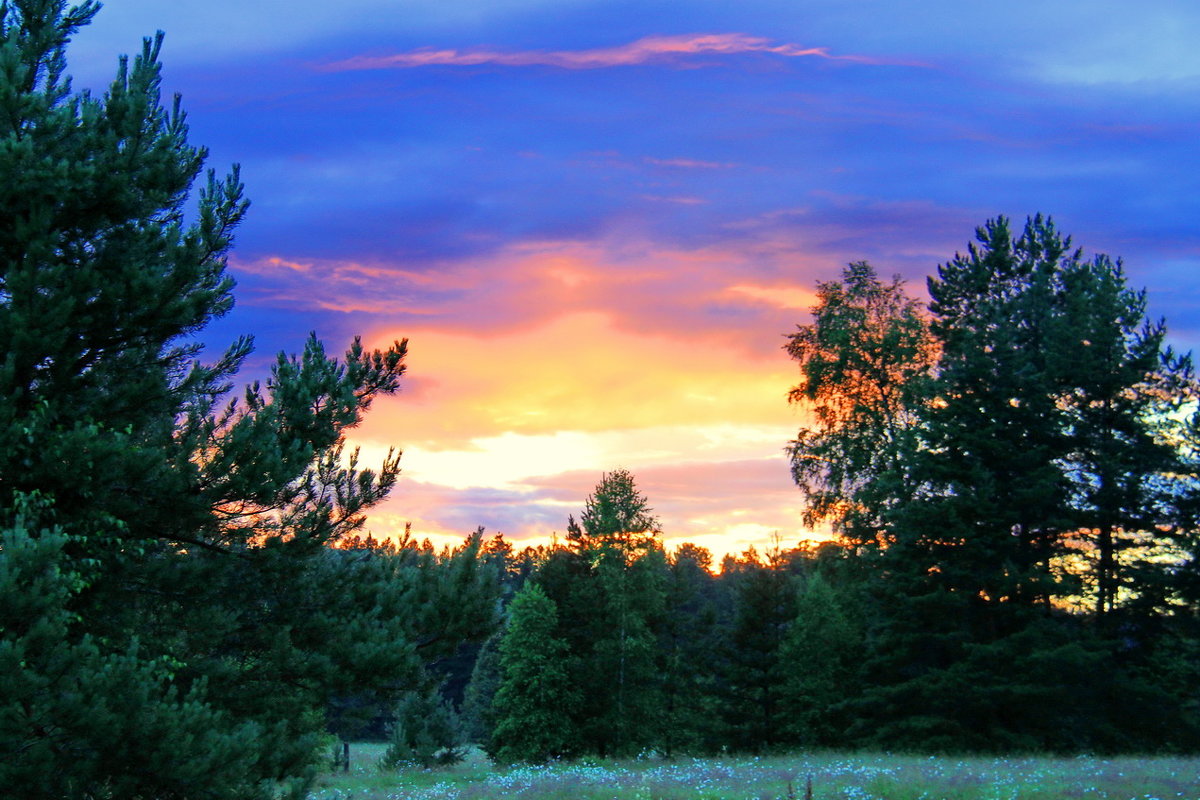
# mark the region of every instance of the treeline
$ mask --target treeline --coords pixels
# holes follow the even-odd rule
[[[583,756],[620,757],[651,753],[667,756],[734,751],[750,752],[841,744],[845,713],[833,707],[850,692],[860,663],[864,632],[861,607],[830,578],[845,571],[839,548],[831,544],[791,550],[748,551],[715,564],[706,549],[688,544],[665,551],[657,522],[629,472],[620,469],[603,477],[577,525],[571,523],[566,543],[513,553],[501,536],[484,545],[484,559],[503,568],[508,603],[505,626],[482,647],[465,693],[463,715],[469,734],[501,762]],[[615,513],[590,514],[600,507]]]
[[[786,345],[802,376],[790,396],[812,420],[787,447],[810,525],[828,525],[834,540],[823,547],[728,558],[714,576],[706,553],[690,545],[665,554],[644,500],[625,471],[606,475],[564,543],[525,563],[504,633],[478,663],[469,709],[500,760],[535,760],[561,755],[836,747],[939,750],[1092,752],[1195,749],[1200,743],[1200,566],[1197,561],[1200,499],[1200,391],[1189,359],[1165,345],[1165,324],[1146,319],[1146,294],[1128,289],[1121,264],[1100,254],[1089,260],[1040,215],[1015,236],[1003,217],[980,227],[976,241],[929,280],[929,308],[907,294],[901,280],[881,281],[868,263],[850,264],[840,281],[821,284],[812,322],[798,327]]]

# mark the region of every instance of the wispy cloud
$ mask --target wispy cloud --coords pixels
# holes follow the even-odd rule
[[[684,169],[726,169],[738,166],[735,162],[717,162],[683,158],[676,158],[662,159],[650,157],[642,159],[647,163],[655,166],[670,167]]]
[[[713,34],[655,35],[613,47],[555,51],[539,50],[511,51],[480,48],[466,50],[425,48],[384,56],[359,56],[325,65],[326,71],[340,71],[433,66],[471,66],[487,64],[506,66],[550,66],[568,69],[595,69],[656,63],[680,63],[700,55],[728,55],[760,53],[789,58],[809,57],[865,63],[884,63],[867,56],[832,54],[824,47],[805,47],[740,33]]]
[[[815,305],[817,300],[815,292],[809,288],[790,285],[762,286],[741,284],[729,287],[727,291],[732,294],[763,302],[776,307],[788,309],[808,309]]]
[[[708,202],[704,199],[699,197],[686,195],[665,196],[661,195],[640,195],[642,199],[653,202],[668,203],[687,206],[703,205]]]

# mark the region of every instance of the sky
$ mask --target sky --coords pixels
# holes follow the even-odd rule
[[[409,369],[400,394],[377,401],[352,438],[369,464],[401,448],[402,480],[367,522],[377,536],[404,530],[445,543],[483,526],[521,546],[561,534],[605,472],[628,468],[658,515],[668,544],[691,540],[721,554],[810,539],[783,449],[806,419],[785,399],[798,371],[782,349],[786,334],[808,321],[817,281],[836,280],[847,262],[868,259],[882,275],[900,274],[919,297],[926,277],[969,244],[976,226],[997,215],[1047,214],[1087,252],[1123,257],[1131,285],[1148,289],[1151,315],[1165,317],[1177,348],[1200,346],[1200,6],[1192,0],[1011,0],[1005,4],[934,0],[720,0],[364,0],[265,2],[112,0],[68,50],[76,87],[103,91],[121,53],[139,52],[142,38],[162,29],[165,92],[182,94],[194,143],[209,147],[209,165],[223,172],[237,162],[252,206],[230,259],[238,306],[204,333],[214,352],[240,333],[254,333],[258,348],[245,377],[263,373],[278,351],[296,352],[313,330],[336,352],[360,334],[371,347],[409,339]]]

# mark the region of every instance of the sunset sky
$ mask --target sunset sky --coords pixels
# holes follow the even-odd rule
[[[163,29],[166,90],[182,93],[195,143],[208,145],[216,169],[240,162],[252,208],[231,261],[239,306],[205,334],[215,350],[243,331],[256,334],[258,375],[279,350],[297,351],[311,329],[336,351],[357,334],[376,347],[407,336],[412,354],[401,394],[378,402],[354,437],[370,463],[394,445],[403,450],[404,479],[368,524],[377,535],[404,529],[445,542],[483,526],[519,544],[561,532],[605,471],[629,468],[661,519],[668,544],[690,539],[721,554],[778,537],[786,547],[807,535],[782,449],[804,420],[785,400],[797,372],[782,349],[785,334],[807,320],[816,281],[837,279],[845,262],[867,258],[884,275],[900,273],[923,295],[925,277],[968,244],[975,226],[996,215],[1048,214],[1086,250],[1124,257],[1131,284],[1148,288],[1152,314],[1166,317],[1176,346],[1200,346],[1200,9],[1195,0],[1015,0],[1004,4],[935,0],[664,2],[653,0],[297,0],[291,2],[111,0],[69,51],[77,88],[103,89],[121,54],[139,50],[141,37]]]

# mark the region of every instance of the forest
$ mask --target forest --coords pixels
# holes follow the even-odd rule
[[[664,547],[662,525],[629,470],[606,471],[556,544],[521,550],[481,529],[441,552],[411,536],[379,542],[366,532],[367,512],[395,486],[399,455],[367,468],[345,442],[376,399],[398,391],[406,372],[407,341],[371,351],[356,340],[337,358],[312,335],[298,355],[279,354],[267,379],[233,390],[253,343],[243,336],[212,358],[197,336],[234,304],[227,259],[248,207],[238,173],[205,172],[206,150],[189,143],[186,114],[161,98],[160,34],[121,67],[104,96],[71,90],[65,47],[98,4],[19,0],[0,6],[0,559],[0,787],[20,798],[301,798],[342,742],[386,738],[390,763],[452,763],[472,741],[500,764],[595,757],[868,748],[912,752],[1194,752],[1199,744],[1200,471],[1196,376],[1113,258],[1085,255],[1040,214],[1019,229],[997,216],[929,279],[927,305],[862,261],[818,288],[818,304],[785,340],[800,377],[789,397],[810,421],[785,448],[810,527],[830,532],[827,543],[749,550],[718,563],[700,546]]]
[[[517,588],[492,667],[486,646],[466,695],[499,759],[536,759],[585,753],[769,751],[793,748],[868,748],[942,752],[1137,752],[1196,748],[1196,488],[1196,388],[1190,360],[1167,347],[1165,325],[1145,319],[1146,295],[1127,288],[1121,264],[1101,255],[1088,260],[1045,218],[1035,215],[1016,236],[1002,217],[982,225],[973,244],[930,278],[928,308],[908,295],[901,280],[882,281],[867,263],[850,264],[839,281],[821,284],[813,317],[787,338],[802,379],[790,394],[815,420],[788,445],[794,479],[806,498],[807,523],[828,525],[834,536],[824,544],[727,557],[715,575],[709,553],[688,544],[664,554],[647,501],[624,470],[605,475],[560,547],[521,555],[512,585]]]

